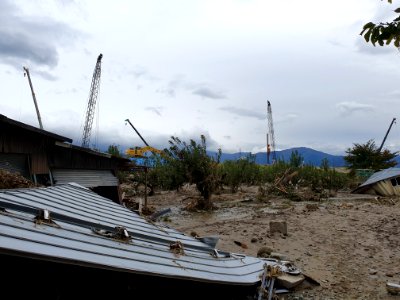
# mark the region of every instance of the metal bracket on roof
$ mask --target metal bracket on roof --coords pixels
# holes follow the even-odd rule
[[[119,239],[124,241],[128,241],[132,238],[131,237],[128,232],[126,228],[121,226],[116,226],[118,227],[115,227],[116,232],[115,233],[114,238]]]
[[[46,209],[39,209],[37,214],[35,218],[34,217],[34,222],[37,224],[45,224],[60,227],[52,220],[51,216],[50,211]]]
[[[132,238],[126,228],[121,226],[117,226],[116,228],[115,226],[115,231],[113,232],[107,230],[95,228],[92,228],[92,231],[97,234],[102,236],[112,238],[120,241],[129,242]]]

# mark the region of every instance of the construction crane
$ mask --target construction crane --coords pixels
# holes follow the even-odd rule
[[[396,119],[397,118],[393,118],[387,131],[381,144],[377,152],[380,153],[382,149],[388,135],[391,129],[393,124],[395,123]]]
[[[92,124],[93,122],[96,103],[99,92],[100,85],[101,67],[101,62],[103,55],[101,54],[97,57],[97,62],[93,74],[91,85],[88,102],[84,127],[83,131],[82,142],[82,147],[89,148],[90,139],[91,135]]]
[[[130,148],[125,151],[126,152],[124,153],[130,157],[135,157],[142,158],[146,156],[144,154],[149,151],[153,152],[154,153],[162,154],[162,151],[153,147],[150,146],[138,131],[133,125],[128,118],[124,121],[128,123],[134,130],[141,139],[146,146],[141,148],[140,147]]]
[[[267,114],[268,124],[267,143],[267,164],[269,164],[269,160],[271,152],[272,152],[272,163],[275,163],[276,161],[275,142],[274,131],[273,127],[272,110],[270,101],[267,101]],[[271,140],[271,145],[269,142],[269,137]]]
[[[141,139],[144,143],[145,145],[149,147],[149,145],[137,130],[130,121],[131,120],[127,119],[124,121],[130,124],[130,125]]]
[[[23,67],[24,72],[24,76],[27,76],[31,91],[35,107],[38,120],[40,128],[41,129],[43,129],[43,127],[39,110],[38,105],[36,99],[35,92],[34,94],[33,85],[30,76],[29,70],[27,67]]]

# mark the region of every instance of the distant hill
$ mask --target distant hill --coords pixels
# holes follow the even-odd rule
[[[304,164],[316,166],[320,166],[323,159],[327,158],[331,167],[341,167],[345,166],[345,162],[343,156],[338,156],[329,154],[309,148],[305,147],[299,147],[295,148],[292,148],[280,151],[276,151],[277,159],[281,159],[285,161],[289,161],[292,152],[297,150],[300,155],[304,158]],[[230,154],[226,153],[222,153],[221,157],[221,161],[230,160],[235,160],[241,157],[247,157],[251,152],[242,152],[240,153],[236,153]],[[264,165],[266,164],[267,156],[265,152],[260,152],[255,154],[256,156],[256,163]],[[212,151],[208,151],[210,155],[215,157],[216,153]],[[272,159],[272,157],[269,158]]]

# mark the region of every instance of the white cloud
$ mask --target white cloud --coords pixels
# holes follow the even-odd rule
[[[368,112],[373,111],[374,108],[375,107],[369,104],[365,104],[356,102],[341,102],[336,104],[336,106],[341,114],[341,115],[346,116],[347,116],[351,115],[357,112]]]

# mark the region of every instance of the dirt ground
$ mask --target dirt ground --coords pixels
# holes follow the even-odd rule
[[[294,202],[286,199],[271,196],[262,201],[256,199],[258,187],[242,187],[239,192],[232,194],[227,190],[212,198],[217,209],[210,212],[199,211],[189,212],[184,209],[197,193],[193,187],[186,187],[178,192],[157,192],[154,196],[148,197],[148,205],[158,211],[165,208],[171,208],[172,212],[161,218],[162,223],[189,235],[194,232],[201,236],[219,236],[218,249],[255,256],[261,247],[269,246],[290,260],[305,273],[319,282],[321,286],[310,289],[296,291],[290,295],[289,299],[400,299],[400,296],[393,296],[388,294],[385,287],[386,282],[400,283],[400,200],[395,198],[381,198],[370,195],[357,195],[346,192],[340,192],[333,198],[316,202]],[[276,233],[271,235],[269,231],[269,221],[281,220],[287,222],[288,236]],[[242,243],[244,247],[239,246],[234,241]]]

